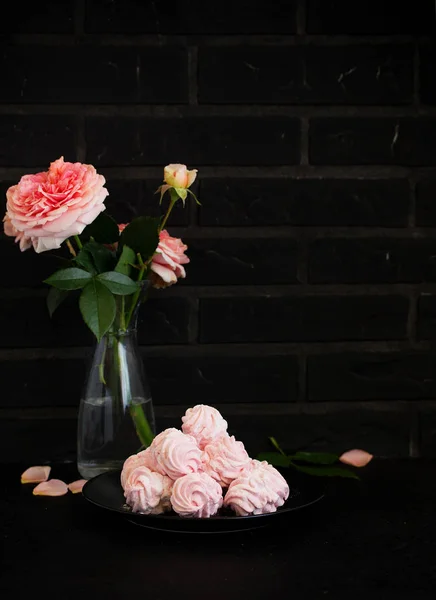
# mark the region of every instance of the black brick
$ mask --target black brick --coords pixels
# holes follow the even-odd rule
[[[7,17],[0,20],[0,33],[4,34],[17,33],[72,33],[74,28],[73,16],[74,14],[74,0],[64,0],[60,2],[57,0],[42,0],[36,3],[30,3],[22,0],[8,4],[7,11]]]
[[[436,119],[430,118],[373,118],[333,118],[331,119],[312,119],[310,125],[309,155],[311,164],[339,164],[395,164],[416,166],[436,165],[436,152],[434,141],[436,134]]]
[[[238,284],[297,283],[297,243],[291,239],[230,239],[187,240],[188,248],[187,253],[191,261],[186,267],[187,273],[186,284],[216,285],[223,284]]]
[[[4,275],[1,279],[0,283],[0,287],[8,289],[16,287],[22,288],[33,287],[42,287],[42,281],[62,266],[55,253],[36,254],[32,248],[25,252],[21,253],[18,244],[14,244],[14,238],[1,235],[0,240],[0,250],[4,266],[3,271]]]
[[[203,34],[247,34],[254,33],[287,34],[295,32],[295,14],[296,0],[290,0],[286,2],[272,3],[267,0],[259,0],[256,4],[246,0],[238,2],[223,0],[213,8],[200,0],[186,0],[171,4],[170,3],[134,0],[87,0],[85,28],[87,32],[94,33],[106,32],[112,33]]]
[[[418,303],[418,335],[419,339],[436,340],[436,295],[428,293],[425,293],[420,296]]]
[[[422,103],[430,105],[436,105],[436,84],[434,80],[434,68],[436,60],[436,47],[433,43],[431,46],[424,46],[420,48],[420,58],[419,67],[420,71],[419,75],[420,87],[420,98]]]
[[[313,401],[390,400],[424,399],[434,397],[436,393],[436,384],[435,375],[436,357],[429,354],[421,353],[349,353],[343,354],[309,356],[307,364],[307,387],[308,399]]]
[[[191,406],[197,403],[240,403],[291,402],[296,401],[298,390],[298,364],[295,356],[275,356],[249,357],[244,356],[181,358],[147,358],[146,363],[146,370],[150,379],[153,399],[157,405],[174,404],[185,404]]]
[[[300,414],[233,416],[228,417],[229,433],[242,440],[251,456],[255,456],[259,451],[271,451],[271,446],[268,440],[268,436],[274,436],[282,447],[290,452],[297,450],[319,451],[340,453],[352,448],[363,448],[377,456],[408,456],[410,422],[406,410],[385,411],[360,408],[355,410],[331,410],[315,414]]]
[[[226,413],[225,406],[217,404],[217,407],[229,423],[229,433],[243,441],[250,455],[255,457],[259,451],[271,450],[268,436],[275,436],[283,448],[290,451],[299,450],[341,452],[356,447],[363,448],[377,456],[408,456],[410,420],[406,410],[391,411],[367,408],[356,410],[330,411],[320,414],[234,415]],[[12,455],[16,461],[30,464],[50,462],[75,461],[76,455],[76,419],[55,419],[0,420],[0,462],[9,462]],[[184,410],[180,412],[180,418],[163,416],[157,418],[158,432],[170,426],[179,427]]]
[[[150,180],[115,180],[108,178],[106,186],[110,194],[105,201],[108,212],[118,223],[128,223],[135,217],[143,215],[158,216],[164,214],[168,205],[168,193],[164,198],[161,205],[159,205],[159,195],[155,194],[156,190],[162,183],[162,179]],[[172,211],[167,223],[169,227],[187,225],[189,221],[189,210],[188,205],[184,209],[181,202],[178,202]]]
[[[308,0],[307,13],[307,33],[342,34],[393,34],[424,33],[434,31],[434,2],[430,0],[423,0],[412,7],[407,3],[400,4],[397,0],[368,0],[364,2],[349,2],[345,0]]]
[[[436,227],[436,204],[435,200],[436,196],[436,179],[424,180],[416,184],[416,223],[418,226],[429,227]]]
[[[190,166],[226,164],[243,165],[253,165],[296,164],[299,159],[299,123],[297,119],[286,117],[239,118],[227,117],[212,117],[208,119],[191,117],[180,119],[154,119],[115,118],[111,119],[95,117],[87,119],[87,160],[97,165],[160,165],[180,160],[176,157],[183,157],[183,162]]]
[[[88,364],[88,360],[61,360],[53,358],[39,359],[0,362],[0,375],[2,379],[4,392],[1,397],[0,404],[1,408],[42,407],[53,407],[78,406],[85,380]]]
[[[286,403],[296,401],[298,390],[298,365],[296,356],[275,355],[258,357],[199,357],[195,358],[175,357],[155,357],[145,359],[145,372],[150,382],[154,405],[210,403],[263,403],[271,401]],[[70,360],[53,358],[0,362],[0,372],[3,388],[0,404],[2,408],[78,406],[91,354],[89,348],[87,358]],[[66,381],[70,382],[68,386],[64,385]],[[63,389],[62,395],[58,392]]]
[[[4,299],[0,300],[0,324],[2,331],[0,346],[5,348],[89,346],[95,344],[95,339],[82,320],[78,307],[77,299],[73,297],[67,301],[57,310],[52,319],[49,318],[44,297],[29,297],[25,298]],[[190,305],[188,300],[177,298],[159,298],[151,298],[141,309],[138,327],[138,339],[141,344],[161,344],[184,343],[188,341],[188,332],[190,313]]]
[[[0,115],[0,137],[2,141],[2,149],[0,153],[0,166],[41,166],[44,170],[48,168],[50,163],[63,155],[65,160],[74,162],[76,158],[75,143],[75,124],[72,117],[60,116],[34,116]]]
[[[124,103],[133,102],[156,103],[175,103],[187,101],[187,51],[179,48],[138,48],[74,46],[75,47],[13,46],[5,50],[0,61],[0,71],[3,81],[0,91],[0,102],[33,103],[73,103],[77,102],[96,103]],[[163,72],[174,73],[171,77],[162,77]],[[47,64],[51,64],[50,77],[47,77]],[[80,73],[80,79],[71,76],[72,72]]]
[[[409,45],[383,45],[338,47],[256,47],[208,48],[199,49],[199,100],[204,103],[237,103],[294,104],[306,103],[317,104],[403,104],[411,101],[413,89],[413,47]]]
[[[200,185],[200,197],[204,199],[200,211],[200,225],[205,226],[242,226],[288,225],[365,226],[398,227],[407,226],[409,203],[409,188],[407,179],[374,180],[324,179],[237,179],[232,180],[214,179],[202,179]],[[435,211],[436,224],[436,203],[432,202],[431,206]],[[436,197],[436,189],[432,199]]]
[[[365,239],[328,239],[318,240],[311,245],[309,253],[309,282],[314,283],[417,283],[432,281],[436,281],[436,240],[410,239],[369,238]]]
[[[406,334],[406,323],[408,312],[408,300],[400,296],[352,296],[342,297],[322,295],[301,297],[273,297],[204,299],[200,300],[200,340],[205,343],[218,342],[256,342],[370,340],[404,339]]]

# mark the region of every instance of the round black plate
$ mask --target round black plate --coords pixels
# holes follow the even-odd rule
[[[132,513],[126,505],[122,487],[120,481],[120,471],[110,471],[97,476],[88,481],[83,488],[83,495],[90,502],[99,507],[122,514],[130,521],[138,525],[149,528],[170,531],[199,533],[228,532],[259,528],[290,516],[296,511],[310,506],[316,503],[324,497],[324,491],[319,479],[312,477],[301,477],[292,471],[283,471],[282,475],[287,479],[290,489],[290,495],[286,503],[275,512],[262,515],[253,515],[240,517],[224,511],[215,516],[208,519],[183,518],[173,513],[168,513],[160,515],[144,515]]]

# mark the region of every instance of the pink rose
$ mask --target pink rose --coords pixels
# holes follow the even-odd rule
[[[121,234],[127,226],[129,224],[118,224],[119,233]]]
[[[160,240],[151,264],[151,271],[155,274],[151,276],[151,280],[154,287],[159,288],[167,287],[177,282],[178,278],[186,278],[186,272],[182,265],[190,262],[189,258],[184,253],[188,248],[183,243],[181,239],[171,237],[166,230],[160,231]]]
[[[65,162],[63,157],[50,164],[49,171],[23,176],[17,185],[11,186],[7,192],[7,211],[5,219],[5,235],[15,235],[15,230],[22,251],[31,246],[26,239],[31,241],[36,252],[38,253],[57,248],[69,237],[80,234],[106,207],[103,203],[109,191],[104,187],[105,178],[97,173],[92,165]]]
[[[355,449],[346,452],[341,455],[339,459],[342,463],[356,467],[365,467],[372,459],[374,456],[363,450]]]
[[[28,249],[32,246],[32,242],[30,238],[26,237],[23,232],[19,232],[12,224],[10,218],[8,214],[6,214],[3,220],[4,224],[4,233],[8,236],[15,237],[15,242],[19,244],[22,252]]]
[[[180,164],[168,164],[164,169],[164,180],[167,185],[171,187],[180,188],[189,188],[195,180],[198,171],[196,169],[192,170],[187,169],[186,165]]]

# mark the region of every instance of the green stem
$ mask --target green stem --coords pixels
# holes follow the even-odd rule
[[[172,210],[178,199],[178,197],[175,191],[174,190],[170,190],[170,195],[171,199],[167,211],[159,228],[159,233],[163,230]]]
[[[151,443],[154,437],[154,435],[146,418],[143,409],[141,405],[137,404],[130,404],[129,408],[132,419],[134,423],[137,434],[143,446],[148,447]]]
[[[125,296],[121,296],[120,307],[120,328],[125,331],[126,329],[125,310]]]
[[[127,317],[126,321],[125,326],[128,327],[132,318],[133,313],[135,309],[139,296],[141,292],[140,286],[133,296],[130,308]],[[140,254],[138,253],[137,257],[140,264],[140,269],[138,275],[137,281],[138,283],[142,281],[149,262],[151,261],[151,259],[146,263],[143,262]]]
[[[80,251],[83,247],[82,243],[78,235],[75,235],[74,238],[79,249]]]

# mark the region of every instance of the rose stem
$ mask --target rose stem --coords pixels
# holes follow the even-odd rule
[[[171,200],[167,211],[159,228],[159,233],[163,230],[166,223],[174,206],[177,201],[178,197],[176,192],[173,191],[175,190],[171,190],[170,193]]]
[[[76,242],[79,249],[80,251],[83,247],[83,246],[80,239],[78,235],[75,235],[74,238]]]
[[[68,248],[71,254],[75,257],[76,257],[76,253],[70,241],[67,238],[66,243]]]
[[[131,307],[130,307],[125,325],[128,327],[130,323],[131,318],[140,294],[140,287],[135,293],[132,299]],[[139,264],[140,263],[141,267],[138,274],[138,282],[142,281],[147,265],[147,263],[144,263],[139,252],[137,255]]]

